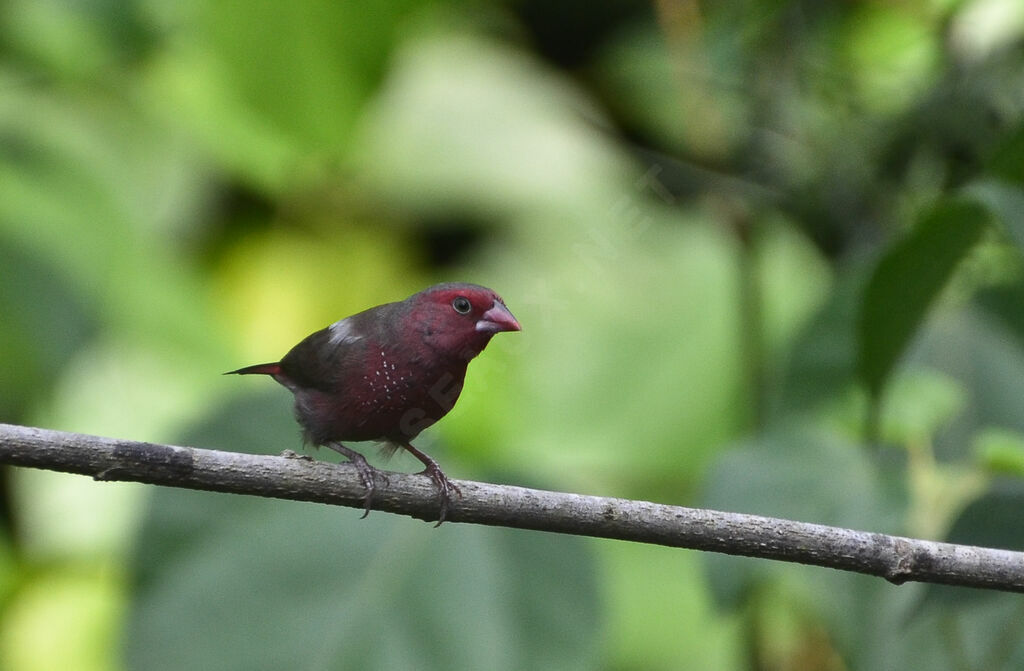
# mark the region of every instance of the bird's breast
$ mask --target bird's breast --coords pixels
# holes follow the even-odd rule
[[[378,349],[374,356],[370,358],[371,365],[364,369],[360,380],[355,381],[354,387],[361,388],[363,406],[372,407],[401,406],[409,401],[412,390],[418,386],[422,371],[404,361],[401,369],[395,357],[389,357],[385,349]]]
[[[465,365],[440,365],[424,358],[399,356],[379,347],[370,359],[372,365],[368,366],[351,390],[359,395],[361,404],[369,416],[383,416],[392,417],[396,414],[412,414],[435,421],[452,409],[461,391],[465,374]]]
[[[466,370],[465,363],[439,362],[435,359],[399,356],[377,346],[363,358],[364,365],[337,379],[330,390],[296,389],[296,414],[311,441],[320,444],[331,441],[390,439],[411,439],[450,411],[460,395]]]

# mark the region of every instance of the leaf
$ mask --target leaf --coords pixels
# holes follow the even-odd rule
[[[1000,221],[1010,238],[1024,252],[1024,190],[1018,185],[1005,182],[995,179],[981,179],[964,188],[964,193],[987,207],[994,217]]]
[[[908,237],[892,246],[878,264],[868,284],[862,303],[858,328],[859,340],[858,373],[873,397],[877,398],[897,361],[923,321],[927,310],[944,287],[959,263],[977,242],[990,223],[988,213],[982,206],[971,202],[956,200],[943,203],[925,215],[918,223]]]
[[[268,128],[293,138],[307,151],[342,149],[361,108],[386,71],[388,57],[400,25],[416,7],[414,2],[392,2],[374,12],[364,12],[348,4],[322,0],[311,0],[301,3],[217,3],[199,5],[195,19],[197,32],[222,68],[228,91],[246,103],[248,111],[268,123]]]
[[[740,634],[735,618],[717,608],[710,597],[704,567],[703,552],[681,552],[677,549],[648,544],[601,541],[599,547],[603,573],[608,615],[604,645],[607,651],[602,669],[643,669],[647,671],[661,671],[698,668],[702,671],[723,671],[742,668]]]
[[[97,328],[92,315],[88,314],[84,301],[57,268],[38,257],[0,239],[0,266],[3,270],[4,281],[0,283],[0,312],[3,316],[4,326],[0,331],[0,378],[5,382],[0,388],[0,415],[6,422],[23,420],[29,402],[55,381],[63,372],[75,353],[94,335]],[[60,324],[61,328],[53,328],[53,324]]]
[[[1024,479],[1024,435],[1018,432],[1001,428],[989,427],[980,432],[975,438],[973,446],[977,459],[986,470],[992,473],[1012,475]]]
[[[975,301],[982,310],[986,316],[990,317],[1004,329],[1007,335],[1015,339],[1019,346],[1024,346],[1024,282],[1019,282],[983,288],[975,296]]]
[[[863,267],[849,268],[846,274],[839,277],[828,299],[794,339],[786,365],[780,376],[779,390],[770,401],[771,420],[784,422],[788,418],[807,415],[817,410],[823,402],[831,401],[850,388],[856,377],[855,365],[857,345],[854,336],[858,297],[862,294],[866,276]]]
[[[989,170],[1004,179],[1024,184],[1024,124],[1020,124],[1014,131],[1007,133],[989,160]]]
[[[947,536],[947,542],[1024,551],[1024,516],[1020,515],[1024,507],[1024,483],[1017,480],[998,481],[989,493],[977,499],[964,510],[954,523]]]
[[[960,460],[973,458],[968,449],[979,431],[993,426],[1024,433],[1024,416],[1021,412],[1020,398],[1024,398],[1024,350],[1019,336],[1005,326],[1005,322],[995,319],[990,312],[972,307],[945,315],[923,334],[919,347],[915,347],[912,363],[933,369],[959,382],[967,405],[949,427],[935,436],[937,456],[941,459]]]
[[[948,426],[962,411],[966,403],[965,386],[951,377],[921,366],[908,365],[906,369],[895,376],[886,391],[884,407],[881,417],[881,436],[887,443],[902,444],[930,441],[944,428]]]
[[[358,511],[293,502],[166,489],[157,490],[141,533],[133,568],[135,585],[125,640],[127,667],[147,670],[201,668],[250,670],[255,669],[397,668],[442,669],[592,668],[597,643],[597,601],[593,559],[586,543],[579,538],[451,524],[439,528],[378,512],[360,521]],[[218,412],[185,442],[219,448],[274,451],[298,445],[298,432],[279,395],[237,403]]]

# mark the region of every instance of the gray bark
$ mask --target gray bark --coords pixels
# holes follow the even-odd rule
[[[641,501],[573,494],[478,482],[455,480],[463,495],[452,500],[447,519],[448,523],[473,523],[624,540],[806,564],[874,575],[896,583],[917,581],[1024,592],[1024,553],[928,541],[760,516],[681,507]],[[102,481],[132,481],[183,488],[306,501],[361,508],[365,489],[356,470],[347,464],[331,464],[286,452],[283,456],[267,456],[130,441],[4,424],[0,424],[0,463],[81,474]],[[439,511],[436,491],[430,479],[418,474],[387,473],[387,482],[378,481],[372,509],[434,521]]]

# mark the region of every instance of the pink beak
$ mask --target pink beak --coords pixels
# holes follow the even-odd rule
[[[475,330],[479,332],[488,332],[517,331],[521,330],[521,326],[516,319],[506,307],[499,301],[495,301],[493,307],[486,311],[482,316],[480,320],[476,322]]]

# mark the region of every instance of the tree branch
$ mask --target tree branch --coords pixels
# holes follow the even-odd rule
[[[916,581],[1024,592],[1024,553],[919,540],[766,517],[663,505],[649,502],[571,494],[469,481],[455,481],[464,495],[452,501],[447,521],[473,523],[633,541],[814,565],[879,576],[897,584]],[[183,488],[306,501],[361,508],[365,489],[355,469],[347,465],[317,461],[288,452],[283,456],[267,456],[129,441],[5,424],[0,424],[0,463],[88,475],[97,480],[132,481]],[[372,507],[378,510],[429,520],[437,519],[438,503],[432,481],[417,474],[388,473],[388,483],[379,482]]]

